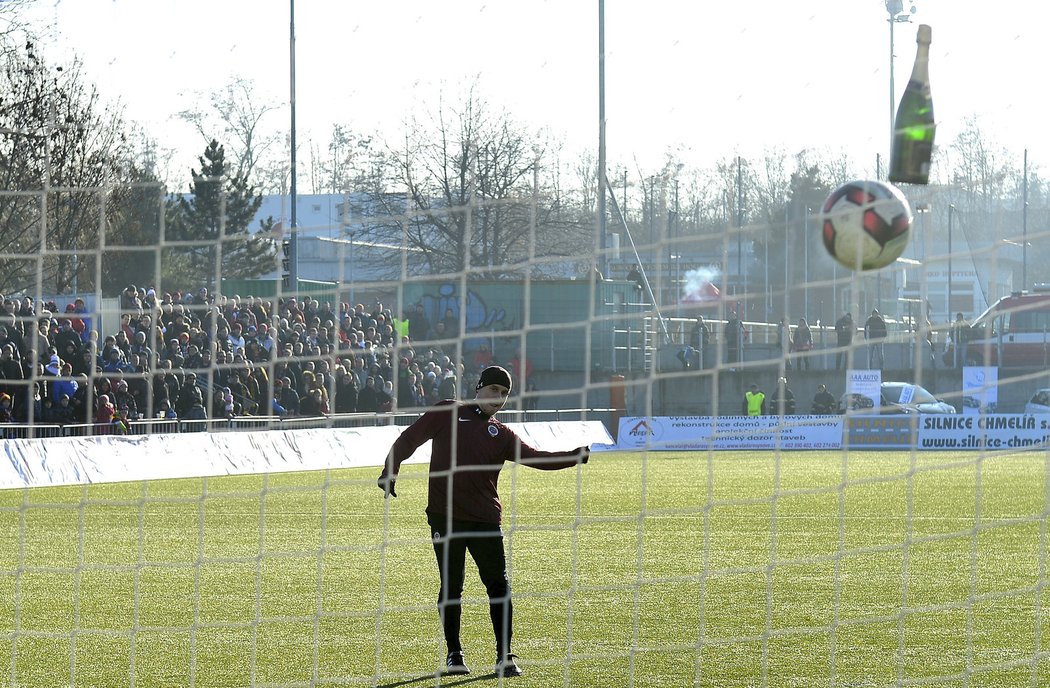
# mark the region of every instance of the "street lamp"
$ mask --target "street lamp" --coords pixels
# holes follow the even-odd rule
[[[947,278],[947,319],[949,323],[953,322],[952,313],[952,281],[953,277],[952,272],[952,241],[953,225],[954,205],[950,204],[948,210],[948,258],[947,269],[948,273]]]
[[[921,224],[922,238],[920,248],[920,258],[923,267],[919,270],[920,284],[920,321],[915,331],[920,333],[921,341],[926,342],[929,335],[928,330],[930,323],[930,312],[927,274],[925,266],[927,265],[927,239],[926,218],[932,208],[928,202],[921,202],[916,205],[915,210]]]
[[[803,310],[804,315],[807,319],[810,317],[809,308],[809,262],[808,251],[810,233],[809,228],[809,223],[811,208],[805,207],[804,228],[804,264],[803,301],[804,305]]]
[[[1027,240],[1028,200],[1028,151],[1026,147],[1024,151],[1023,176],[1023,199],[1022,222],[1022,276],[1021,291],[1027,290],[1027,248],[1028,244]]]
[[[347,234],[349,238],[349,283],[350,281],[349,300],[352,307],[355,302],[355,298],[354,294],[355,290],[356,271],[354,259],[354,231],[348,231]]]
[[[673,264],[673,277],[671,291],[671,295],[674,300],[676,317],[680,317],[682,290],[680,286],[680,274],[679,269],[681,254],[672,253],[668,255]]]
[[[889,108],[890,140],[892,141],[894,134],[894,124],[896,107],[894,87],[894,28],[896,23],[908,23],[912,14],[916,13],[916,7],[912,5],[909,13],[905,14],[903,7],[903,0],[885,0],[885,6],[889,15]]]

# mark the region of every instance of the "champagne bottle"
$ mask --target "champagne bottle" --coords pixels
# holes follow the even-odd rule
[[[928,184],[935,133],[935,125],[928,66],[932,30],[929,25],[923,24],[918,26],[917,39],[917,51],[910,79],[900,102],[895,119],[890,164],[889,181],[897,183]]]

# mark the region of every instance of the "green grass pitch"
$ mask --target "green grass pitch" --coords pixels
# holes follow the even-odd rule
[[[502,683],[523,687],[840,686],[1021,686],[1050,684],[1045,627],[1050,456],[1037,452],[1013,455],[807,452],[599,453],[581,469],[553,472],[507,467],[501,478],[515,598],[515,645],[526,675]],[[465,591],[464,642],[473,676],[436,679],[444,651],[436,614],[437,574],[424,517],[426,467],[407,466],[398,484],[399,498],[385,504],[371,469],[24,490],[0,492],[0,635],[10,662],[0,669],[0,686],[243,686],[356,685],[367,686],[497,685],[484,590],[470,567]]]

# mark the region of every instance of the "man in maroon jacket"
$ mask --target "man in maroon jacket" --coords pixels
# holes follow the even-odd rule
[[[503,367],[491,366],[482,371],[472,404],[449,399],[440,402],[402,432],[391,448],[378,483],[387,496],[396,496],[395,483],[400,465],[422,444],[432,439],[427,513],[441,581],[438,606],[447,646],[446,674],[469,674],[460,640],[461,600],[465,571],[465,554],[470,551],[490,600],[490,616],[496,640],[496,673],[500,676],[516,676],[522,673],[511,650],[513,614],[501,525],[502,507],[497,491],[498,475],[504,462],[514,461],[545,470],[569,468],[588,461],[590,450],[586,447],[560,452],[541,451],[528,445],[494,417],[508,399],[512,384],[510,375]]]

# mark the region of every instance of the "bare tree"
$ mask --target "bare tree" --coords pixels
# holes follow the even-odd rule
[[[469,268],[490,278],[512,273],[534,257],[579,261],[581,246],[591,247],[593,215],[583,221],[579,215],[567,212],[553,197],[553,171],[543,165],[548,153],[545,142],[522,128],[506,113],[491,114],[486,103],[471,92],[456,109],[440,105],[432,126],[410,125],[402,146],[391,149],[387,160],[391,173],[381,173],[372,193],[377,205],[369,230],[377,240],[396,245],[403,243],[421,256],[427,272],[434,274],[456,273]],[[396,194],[382,193],[389,181],[405,192]]]
[[[79,288],[98,288],[102,267],[96,250],[106,235],[106,245],[120,246],[123,214],[130,184],[149,183],[149,177],[136,168],[135,158],[118,113],[101,105],[97,89],[85,81],[78,61],[64,67],[48,67],[31,44],[9,51],[2,58],[3,97],[0,101],[0,185],[11,192],[0,196],[0,253],[26,255],[25,259],[6,260],[0,270],[0,290],[35,290],[38,280],[43,291],[65,292],[79,279]],[[119,268],[120,260],[108,264]]]
[[[966,119],[966,127],[955,139],[945,152],[944,160],[948,167],[953,186],[963,194],[957,205],[973,212],[990,212],[996,210],[1001,200],[1013,191],[1020,176],[1016,164],[1006,150],[994,142],[980,127],[978,120],[974,116]]]
[[[363,190],[373,188],[377,183],[381,188],[384,183],[382,170],[386,165],[386,153],[375,142],[374,136],[361,134],[345,126],[335,124],[328,145],[326,158],[318,162],[319,178],[316,191],[324,189],[337,193],[345,193],[351,190]]]
[[[276,128],[268,128],[264,121],[270,113],[281,108],[279,104],[267,100],[259,96],[253,80],[235,75],[223,88],[207,96],[208,107],[195,106],[179,113],[179,117],[193,126],[201,136],[206,146],[213,140],[226,141],[233,175],[249,179],[257,179],[266,186],[264,190],[279,191],[279,180],[270,179],[272,175],[255,173],[259,167],[273,170],[274,155],[285,138]],[[278,187],[272,186],[276,180]]]

